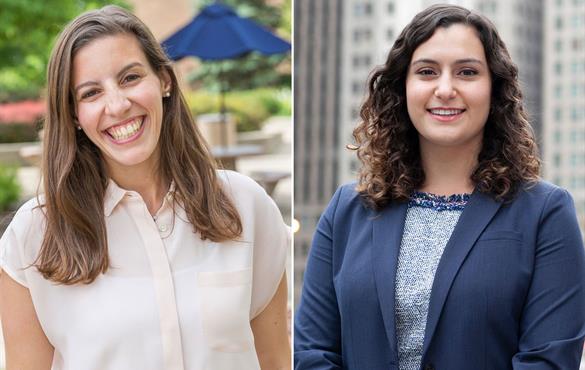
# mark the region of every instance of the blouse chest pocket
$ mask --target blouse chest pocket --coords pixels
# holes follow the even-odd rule
[[[234,353],[247,351],[253,348],[253,336],[251,331],[249,314],[250,310],[251,298],[252,269],[243,269],[243,270],[212,272],[199,272],[197,283],[200,295],[203,331],[209,347],[213,351]]]

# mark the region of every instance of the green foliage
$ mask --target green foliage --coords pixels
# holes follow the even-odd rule
[[[0,101],[6,101],[24,97],[28,98],[38,97],[40,89],[45,85],[45,72],[51,49],[60,30],[71,20],[84,11],[101,7],[108,4],[115,4],[128,8],[127,3],[123,0],[50,0],[46,1],[28,0],[2,0],[0,16]]]
[[[248,90],[263,87],[291,87],[290,60],[290,53],[269,56],[265,56],[257,53],[251,53],[236,59],[217,62],[203,62],[200,68],[188,77],[190,83],[195,86],[203,86],[207,89],[214,91],[227,90]],[[291,40],[291,0],[285,0],[283,6],[270,5],[264,0],[224,0],[223,3],[234,8],[240,16],[252,19],[262,25],[274,31],[281,37],[287,40]],[[202,6],[209,5],[216,0],[203,0]]]
[[[10,143],[29,142],[38,141],[38,128],[34,125],[23,123],[12,123],[10,124],[0,124],[0,143]]]
[[[12,167],[8,167],[0,166],[0,212],[4,212],[8,210],[20,199],[21,189],[17,179],[16,168]]]
[[[226,94],[225,102],[228,113],[235,117],[237,124],[237,130],[241,132],[259,130],[264,122],[271,116],[276,115],[291,115],[290,94],[290,90],[260,89],[245,91],[237,91]],[[192,112],[194,116],[207,113],[219,112],[220,100],[219,94],[205,91],[197,91],[199,92],[188,93],[186,97]]]

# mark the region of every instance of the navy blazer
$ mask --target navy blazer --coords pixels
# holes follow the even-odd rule
[[[543,181],[533,186],[520,190],[512,202],[503,204],[477,191],[472,194],[445,249],[437,269],[431,294],[423,348],[421,369],[454,370],[534,370],[539,369],[578,370],[585,336],[585,256],[572,198],[565,190]],[[407,203],[394,203],[377,212],[366,207],[351,183],[338,189],[320,220],[312,244],[305,273],[302,295],[295,321],[295,369],[330,369],[383,370],[399,369],[394,311],[395,302],[394,291],[397,262],[407,208]]]

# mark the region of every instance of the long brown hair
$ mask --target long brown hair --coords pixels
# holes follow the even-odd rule
[[[104,200],[108,179],[104,162],[99,150],[75,124],[75,106],[71,85],[72,61],[77,51],[95,39],[109,35],[128,34],[136,37],[152,69],[160,76],[165,72],[171,77],[170,97],[163,99],[163,119],[159,143],[161,176],[175,183],[175,199],[185,210],[189,221],[204,240],[223,241],[238,238],[242,232],[242,224],[237,210],[222,188],[216,173],[216,165],[202,136],[196,126],[181,91],[170,61],[149,30],[139,19],[124,9],[114,6],[107,7],[82,14],[65,27],[56,42],[49,62],[47,74],[48,86],[48,112],[44,126],[44,143],[42,168],[45,196],[43,207],[47,223],[43,242],[35,265],[46,279],[65,284],[90,283],[101,273],[106,272],[109,266],[106,228],[104,214]]]
[[[478,190],[492,195],[499,200],[510,200],[522,183],[536,181],[539,177],[540,165],[533,133],[524,108],[518,78],[518,71],[495,27],[487,18],[461,7],[452,5],[434,5],[416,15],[399,36],[390,51],[385,64],[373,71],[368,84],[369,94],[360,111],[362,122],[354,129],[353,134],[356,144],[347,146],[357,152],[358,157],[362,163],[357,188],[367,205],[375,209],[380,209],[391,201],[403,201],[408,199],[413,192],[423,184],[425,177],[421,162],[418,134],[411,121],[407,111],[406,96],[406,76],[412,56],[417,47],[429,39],[438,27],[447,27],[453,24],[464,24],[474,28],[484,48],[492,82],[492,91],[490,112],[484,130],[482,148],[478,157],[478,165],[470,177]]]

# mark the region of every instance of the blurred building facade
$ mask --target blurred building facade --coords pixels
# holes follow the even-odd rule
[[[582,231],[585,230],[585,0],[545,0],[544,25],[546,29],[544,41],[544,122],[548,123],[544,125],[544,178],[565,188],[573,195]]]
[[[294,185],[295,217],[301,226],[295,236],[295,296],[298,297],[303,275],[306,257],[316,223],[321,213],[326,206],[338,183],[340,165],[338,161],[339,149],[342,145],[340,131],[344,126],[340,117],[340,93],[343,84],[341,45],[343,33],[342,28],[342,0],[296,0],[294,8],[295,25],[294,30],[294,154]]]
[[[317,201],[298,189],[304,183],[311,183],[330,174],[339,174],[332,180],[335,185],[355,180],[359,163],[354,152],[345,149],[345,145],[352,142],[351,132],[359,120],[359,109],[365,98],[365,90],[368,76],[374,67],[383,63],[397,36],[416,13],[435,3],[449,3],[467,7],[487,16],[496,26],[518,68],[525,104],[543,156],[544,178],[570,190],[575,198],[582,228],[585,228],[585,184],[585,169],[585,117],[585,93],[579,93],[585,86],[585,62],[583,57],[584,27],[585,0],[453,0],[449,1],[417,0],[404,1],[392,0],[354,0],[338,2],[336,15],[341,23],[341,32],[337,35],[316,34],[314,30],[323,20],[316,15],[317,7],[309,0],[296,0],[295,5],[295,107],[295,216],[302,226],[295,236],[295,252],[296,292],[300,289],[306,256],[317,220],[336,186],[327,186]],[[333,96],[331,91],[323,88],[313,77],[323,71],[316,69],[331,58],[333,46],[336,53],[341,53],[341,78],[331,69],[325,80],[337,84]],[[315,134],[324,131],[338,133],[335,161],[321,164],[321,152],[333,150]],[[335,113],[330,113],[327,119],[320,119],[315,109],[308,111],[305,99],[309,99],[316,108],[326,101],[336,101]],[[318,152],[301,151],[307,134],[302,131],[308,125],[313,129],[311,139],[321,143]],[[562,81],[557,79],[556,68],[564,72]],[[559,84],[561,95],[554,95]],[[330,41],[317,43],[316,39]],[[322,172],[325,167],[331,172]],[[554,134],[550,127],[556,127]]]

